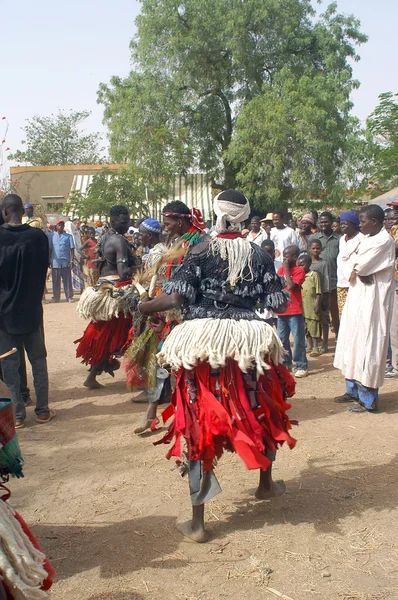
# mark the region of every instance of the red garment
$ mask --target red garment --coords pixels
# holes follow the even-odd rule
[[[288,291],[290,296],[287,310],[283,313],[281,313],[281,316],[286,316],[299,314],[303,314],[302,301],[302,294],[301,289],[295,289],[289,290],[285,284],[284,289]],[[290,269],[290,274],[292,281],[296,284],[300,286],[304,283],[306,275],[304,269],[300,267],[296,266]],[[277,271],[277,275],[285,277],[285,271],[283,266]]]
[[[239,232],[227,232],[225,233],[218,233],[216,237],[218,238],[225,239],[232,239],[243,238],[244,236]]]
[[[270,459],[265,455],[267,451],[273,452],[286,441],[290,448],[294,447],[296,442],[287,431],[292,427],[286,412],[291,407],[284,399],[293,395],[295,386],[294,380],[286,368],[281,365],[276,366],[271,363],[271,370],[267,371],[256,381],[255,373],[243,374],[235,360],[229,359],[225,367],[214,373],[208,363],[202,363],[192,371],[187,371],[183,368],[178,371],[176,387],[172,399],[172,407],[174,411],[174,420],[167,434],[155,444],[175,442],[166,457],[180,457],[182,437],[186,441],[189,460],[202,460],[205,470],[212,470],[214,458],[220,458],[225,450],[237,452],[249,469],[267,469],[271,463]],[[170,406],[162,416],[165,421],[170,417]],[[192,398],[192,386],[195,390],[196,398]],[[253,381],[256,388],[254,392]]]
[[[87,266],[92,269],[97,267],[97,263],[93,262],[96,258],[96,255],[94,251],[97,246],[97,242],[89,238],[86,243],[87,243],[87,253],[89,256],[89,258],[87,262]]]
[[[131,315],[126,316],[121,312],[118,317],[114,317],[108,321],[90,322],[85,331],[82,337],[74,342],[79,344],[76,350],[76,356],[82,359],[82,363],[90,366],[90,368],[94,366],[111,373],[113,369],[111,366],[113,357],[123,354],[128,341],[130,329],[132,324],[132,319]],[[130,284],[131,281],[115,282],[116,287],[123,287]]]

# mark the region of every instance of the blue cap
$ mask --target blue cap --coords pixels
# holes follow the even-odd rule
[[[340,216],[340,222],[343,221],[347,221],[353,224],[356,229],[359,230],[360,226],[358,214],[356,211],[352,210],[351,211],[343,212]]]
[[[33,204],[31,203],[26,203],[24,206],[25,209],[30,208],[34,208]]]
[[[160,233],[162,229],[161,225],[160,224],[157,220],[152,218],[147,218],[149,219],[145,219],[141,224],[141,228],[142,227],[148,231],[156,233]]]

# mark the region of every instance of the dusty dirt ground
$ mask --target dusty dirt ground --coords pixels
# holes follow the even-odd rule
[[[398,489],[397,483],[398,381],[388,381],[382,389],[379,414],[349,414],[344,406],[333,403],[333,396],[343,392],[343,377],[331,366],[332,354],[310,361],[311,376],[298,382],[291,415],[301,423],[293,432],[299,443],[292,452],[287,447],[279,451],[274,476],[287,482],[287,493],[281,498],[266,502],[253,500],[258,473],[247,471],[235,456],[225,455],[216,471],[224,492],[206,507],[206,516],[212,537],[210,543],[200,546],[183,538],[174,527],[176,518],[190,514],[187,484],[164,457],[165,447],[151,445],[157,434],[138,437],[133,432],[146,405],[131,403],[131,394],[125,388],[122,370],[113,381],[108,375],[100,377],[106,388],[91,392],[81,386],[87,371],[75,358],[74,340],[80,336],[86,324],[76,316],[74,304],[45,305],[51,405],[57,412],[57,419],[46,425],[36,425],[32,406],[28,409],[27,426],[18,433],[25,461],[25,479],[11,482],[13,506],[26,518],[58,572],[52,592],[53,600],[214,600],[222,598],[260,600],[361,600],[398,598],[398,555],[396,546]]]

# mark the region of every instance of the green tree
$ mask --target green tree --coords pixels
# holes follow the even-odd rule
[[[377,185],[378,193],[382,190],[387,191],[392,188],[398,186],[398,93],[387,92],[379,95],[379,103],[371,115],[367,118],[367,134],[370,147],[370,151],[372,156],[371,177]]]
[[[96,215],[108,217],[110,208],[116,204],[122,204],[128,207],[131,215],[136,216],[156,214],[157,210],[157,204],[158,190],[151,188],[126,167],[115,171],[105,168],[94,176],[86,194],[76,191],[70,193],[67,205],[64,210],[71,211],[83,218],[88,218]]]
[[[26,149],[17,151],[8,159],[35,165],[93,164],[102,162],[101,153],[104,149],[100,147],[101,138],[99,133],[86,134],[81,131],[81,124],[92,114],[88,111],[67,111],[59,110],[57,114],[44,117],[37,115],[27,121],[27,125],[23,129],[27,138],[21,142]]]
[[[169,177],[190,167],[198,168],[227,186],[235,186],[246,163],[229,150],[235,135],[235,129],[244,110],[252,101],[263,104],[263,112],[269,121],[266,100],[271,100],[271,110],[275,105],[275,99],[288,71],[291,78],[289,89],[296,89],[300,82],[311,81],[316,90],[321,90],[323,79],[331,97],[321,105],[330,131],[338,132],[328,145],[324,135],[324,144],[331,147],[325,165],[321,165],[320,181],[333,179],[330,169],[330,154],[343,155],[342,138],[351,129],[349,95],[358,82],[353,81],[350,60],[358,60],[355,46],[367,40],[359,30],[359,23],[354,17],[338,15],[335,2],[317,19],[310,0],[183,0],[177,4],[174,0],[143,0],[141,13],[137,20],[137,33],[131,44],[133,70],[126,79],[113,78],[109,85],[101,85],[98,100],[105,106],[104,119],[110,130],[110,151],[113,158],[139,164],[148,174],[155,173],[157,177]],[[288,195],[295,185],[285,173],[283,180],[276,184],[281,198]],[[310,105],[298,126],[303,131],[314,130]],[[315,179],[317,164],[323,160],[319,151],[315,165],[306,167]],[[263,150],[276,152],[280,144],[277,139]],[[259,104],[255,104],[252,114],[259,111]],[[274,153],[269,160],[278,161]],[[337,113],[338,123],[332,125]]]
[[[354,167],[363,149],[359,142],[359,121],[350,116],[351,104],[344,91],[339,91],[335,75],[314,74],[311,70],[298,77],[285,68],[276,75],[272,86],[265,84],[262,94],[252,99],[242,110],[237,120],[235,134],[226,156],[236,168],[238,183],[248,196],[252,198],[257,206],[270,210],[277,205],[281,208],[320,198],[326,198],[329,204],[337,205],[346,201],[346,189],[358,183]]]

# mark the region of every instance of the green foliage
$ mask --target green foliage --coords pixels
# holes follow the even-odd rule
[[[358,136],[359,126],[358,121],[349,115],[351,105],[343,90],[339,94],[334,75],[323,75],[309,71],[298,78],[287,69],[282,69],[274,80],[273,85],[265,84],[261,95],[250,101],[243,109],[237,120],[235,135],[226,156],[237,169],[237,179],[240,186],[258,207],[269,210],[278,206],[285,209],[288,201],[292,206],[315,199],[327,197],[328,203],[335,205],[346,200],[345,189],[354,180],[355,172],[347,173],[346,164],[352,169],[354,157],[363,150],[359,145]]]
[[[104,118],[108,125],[110,133],[110,151],[112,158],[118,162],[129,162],[139,178],[144,178],[146,182],[155,185],[159,178],[163,178],[167,181],[173,179],[176,174],[192,166],[193,154],[188,141],[189,137],[184,118],[180,116],[178,110],[179,95],[174,88],[168,86],[167,80],[150,73],[143,74],[132,72],[126,80],[114,77],[111,82],[111,88],[101,84],[98,97],[105,106]]]
[[[372,162],[371,177],[376,181],[378,192],[385,191],[398,186],[398,93],[387,92],[379,95],[379,104],[367,120],[367,135],[373,160]]]
[[[89,218],[96,215],[107,217],[112,206],[116,204],[126,205],[133,217],[156,213],[157,203],[154,199],[158,197],[155,189],[149,189],[142,180],[137,179],[136,175],[126,168],[122,168],[118,171],[114,171],[105,168],[94,176],[86,194],[76,191],[72,191],[69,196],[68,202],[64,210],[72,212],[82,218]]]
[[[337,179],[344,171],[346,135],[355,135],[356,126],[350,116],[349,94],[358,84],[353,80],[350,60],[358,60],[355,46],[366,41],[355,18],[338,14],[334,2],[318,19],[309,0],[185,0],[176,4],[174,0],[142,0],[142,13],[137,19],[137,34],[131,43],[133,70],[126,79],[112,78],[110,85],[101,85],[97,99],[105,106],[104,119],[110,130],[111,154],[115,160],[126,160],[140,168],[147,178],[171,178],[189,168],[197,168],[227,186],[239,184],[244,191],[261,203],[269,200],[279,202],[298,196],[297,181],[301,192],[308,183],[307,193],[318,194],[337,186]],[[273,174],[268,193],[259,195],[254,181],[261,185],[274,167],[279,175]],[[239,152],[238,138],[244,142],[245,152]],[[294,156],[287,157],[286,143]],[[282,97],[285,93],[293,95],[291,99]],[[318,143],[311,137],[320,134]]]
[[[90,115],[90,111],[65,111],[59,110],[57,114],[46,117],[35,115],[31,120],[27,120],[27,124],[23,129],[27,138],[21,142],[26,147],[23,151],[19,150],[7,158],[22,163],[28,163],[32,165],[94,164],[102,162],[100,154],[104,149],[99,147],[101,136],[97,133],[87,135],[81,132],[81,125]]]

